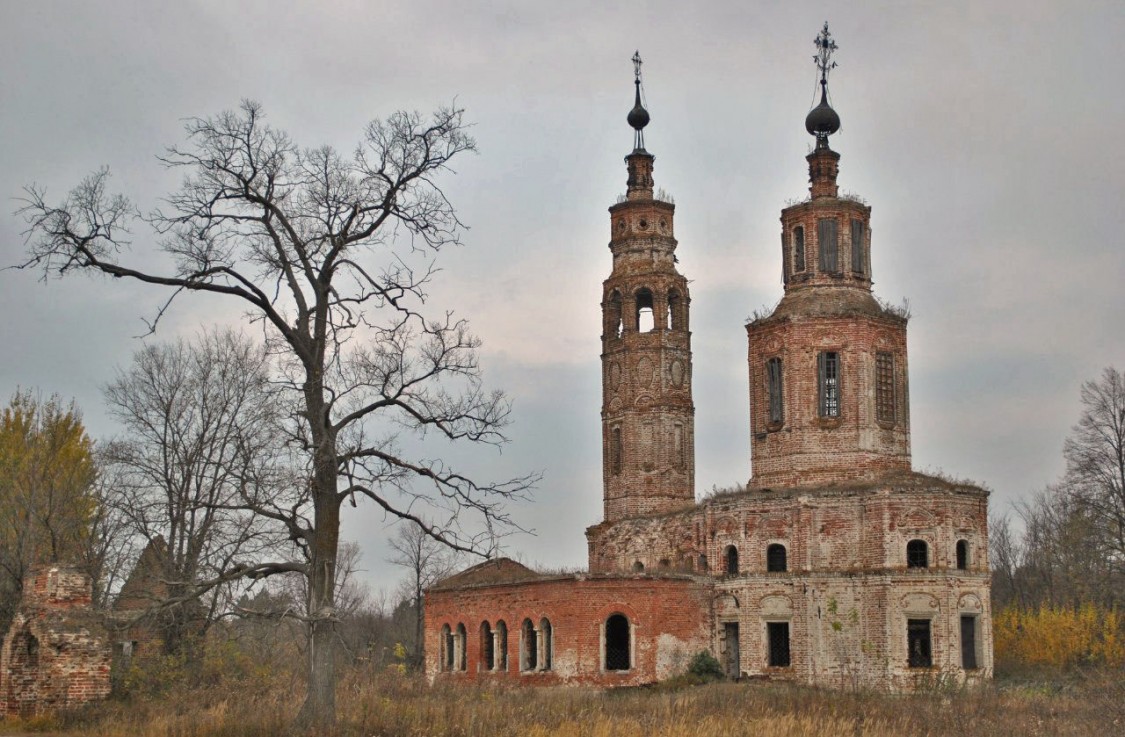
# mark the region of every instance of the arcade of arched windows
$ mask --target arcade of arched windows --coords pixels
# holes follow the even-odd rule
[[[627,294],[618,289],[612,289],[603,302],[604,334],[607,338],[620,338],[625,332],[688,331],[688,312],[687,299],[676,286],[666,290],[642,286]]]
[[[519,673],[539,673],[553,670],[554,638],[554,629],[549,617],[542,617],[537,620],[527,617],[522,622],[515,634],[510,637],[506,619],[482,620],[476,630],[477,636],[475,646],[476,657],[475,670],[480,673],[506,673],[512,670],[511,663],[515,662]],[[439,640],[439,671],[451,673],[469,671],[469,654],[471,646],[465,624],[460,622],[455,625],[447,623],[441,626]]]

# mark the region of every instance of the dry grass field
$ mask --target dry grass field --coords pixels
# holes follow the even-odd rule
[[[473,687],[426,686],[423,681],[391,672],[350,672],[339,686],[340,723],[335,734],[342,736],[495,737],[790,737],[934,735],[1107,736],[1125,734],[1125,687],[1120,670],[1033,679],[1002,678],[993,686],[982,690],[940,691],[909,696],[833,692],[763,683],[717,683],[706,685],[675,685],[607,692],[590,689],[547,690]],[[27,724],[0,721],[0,735],[34,732],[90,737],[261,737],[283,734],[299,704],[302,684],[278,677],[273,683],[175,688],[159,696],[108,702],[86,712]]]

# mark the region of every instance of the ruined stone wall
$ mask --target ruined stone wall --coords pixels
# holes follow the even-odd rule
[[[581,684],[611,686],[633,686],[665,679],[683,671],[694,653],[711,648],[710,605],[710,583],[687,578],[639,576],[621,577],[587,576],[583,574],[535,581],[429,590],[425,602],[425,633],[426,671],[429,676],[466,681],[495,680],[524,685]],[[629,670],[606,670],[605,629],[609,616],[623,614],[629,622],[632,660]],[[551,629],[550,666],[545,668],[541,651],[535,670],[521,670],[522,626],[526,619],[542,634],[541,622],[548,621]],[[494,669],[488,669],[482,646],[482,624],[486,622],[493,633],[503,624],[507,629],[506,668],[494,641]],[[455,636],[453,669],[447,671],[443,627]],[[464,642],[456,635],[464,627]]]

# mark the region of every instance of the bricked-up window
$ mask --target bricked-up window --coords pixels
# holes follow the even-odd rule
[[[538,649],[537,633],[533,623],[530,619],[525,619],[521,627],[520,658],[520,671],[533,671],[537,669],[539,647]]]
[[[819,270],[824,273],[839,273],[838,258],[838,228],[837,220],[833,218],[823,218],[818,220],[818,238]]]
[[[967,670],[979,668],[978,664],[976,644],[976,629],[977,617],[970,615],[961,615],[960,620],[961,648],[962,667]]]
[[[908,568],[928,568],[928,547],[926,541],[916,539],[907,542],[907,564]]]
[[[636,313],[635,317],[638,332],[650,332],[656,329],[656,324],[654,312],[654,301],[653,294],[648,288],[641,288],[635,293],[636,307]]]
[[[466,629],[463,623],[459,623],[457,627],[455,641],[456,641],[457,663],[458,670],[463,671],[467,671],[467,642]]]
[[[739,572],[739,566],[738,553],[737,549],[733,544],[726,548],[724,555],[725,569],[725,573],[729,575],[737,575]]]
[[[493,633],[490,625],[488,621],[482,621],[480,629],[480,668],[491,671],[495,668]]]
[[[707,556],[705,554],[701,554],[698,559],[698,565],[699,571],[705,573],[709,571],[708,564]]]
[[[818,394],[819,416],[824,417],[840,417],[840,361],[838,352],[820,352],[818,356]]]
[[[859,274],[865,273],[866,269],[866,252],[865,225],[863,221],[859,220],[851,220],[851,251],[852,271]]]
[[[908,660],[909,667],[915,668],[932,667],[931,634],[931,624],[929,619],[907,619],[907,628]]]
[[[785,546],[781,544],[775,543],[767,546],[767,572],[783,572],[787,571],[787,552]]]
[[[768,648],[768,663],[770,667],[790,667],[790,635],[788,622],[767,622]]]
[[[541,670],[551,670],[553,657],[553,629],[551,624],[547,618],[542,618],[540,622],[539,633],[539,643],[541,650],[539,661]]]
[[[782,381],[782,360],[777,356],[766,361],[768,401],[768,421],[772,424],[779,424],[783,422]]]
[[[508,632],[505,620],[500,620],[496,623],[495,636],[496,670],[506,672],[508,669],[508,644],[507,640]]]
[[[623,458],[622,432],[620,427],[612,427],[610,435],[610,447],[609,451],[610,457],[610,467],[613,475],[618,475],[622,472]]]
[[[683,470],[687,464],[687,454],[684,427],[682,424],[678,423],[673,426],[673,451],[674,465],[677,470]]]
[[[615,614],[606,619],[605,630],[605,667],[607,671],[626,671],[631,669],[630,627],[627,618],[621,614]]]
[[[792,240],[794,272],[804,272],[806,267],[805,260],[805,232],[803,226],[798,226],[793,230]]]
[[[967,540],[959,540],[956,544],[956,568],[960,570],[967,570],[969,565],[969,546]]]
[[[896,418],[895,386],[894,379],[894,355],[889,352],[876,352],[876,399],[877,421],[894,424]]]
[[[452,631],[448,624],[444,624],[441,630],[441,652],[442,671],[452,671],[454,666],[454,641]]]

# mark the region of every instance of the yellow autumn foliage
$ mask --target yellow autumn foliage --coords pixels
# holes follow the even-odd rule
[[[1069,667],[1080,665],[1105,665],[1115,667],[1125,666],[1125,634],[1122,629],[1125,621],[1117,610],[1089,603],[1076,607],[1041,605],[1038,609],[1023,610],[1011,606],[994,614],[993,627],[996,663],[1002,667],[1036,666]]]

